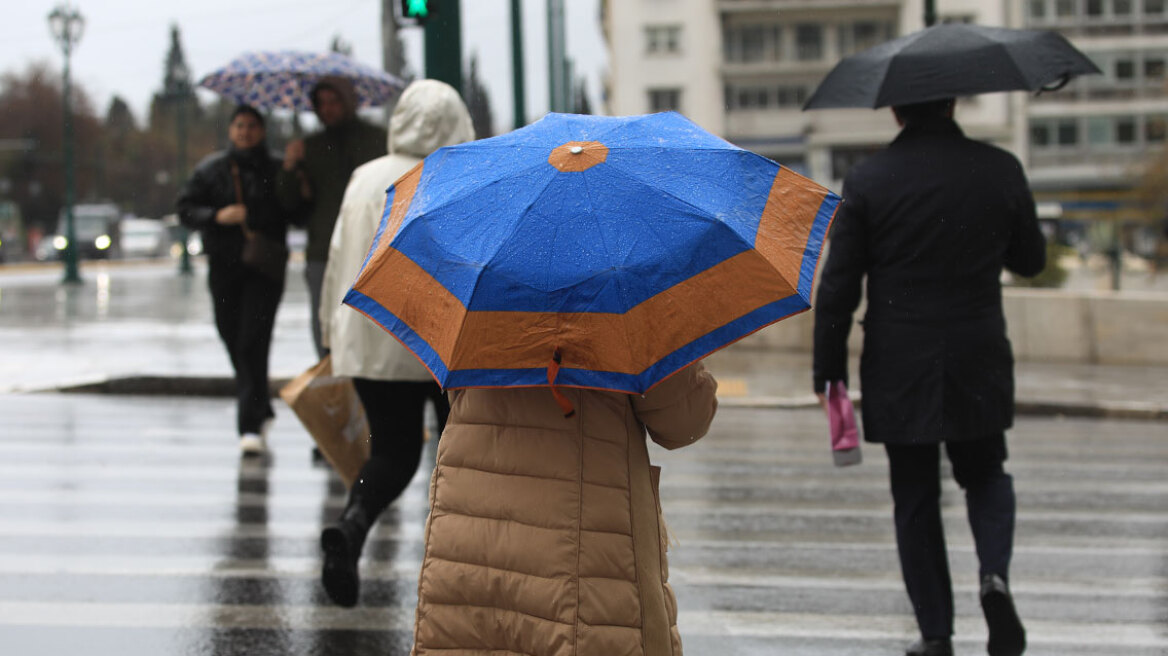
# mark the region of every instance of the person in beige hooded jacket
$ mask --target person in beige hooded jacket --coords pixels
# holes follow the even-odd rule
[[[401,96],[389,123],[388,154],[356,168],[345,191],[329,247],[319,311],[323,345],[330,350],[333,375],[352,378],[369,420],[371,435],[371,457],[361,470],[338,524],[324,529],[321,539],[324,556],[321,581],[332,600],[342,606],[355,606],[359,596],[358,560],[367,532],[384,508],[401,494],[417,470],[423,445],[424,406],[427,399],[433,400],[441,429],[450,408],[440,388],[420,361],[385,330],[349,306],[342,305],[342,299],[359,272],[381,221],[388,187],[430,153],[443,146],[474,140],[471,118],[458,93],[446,83],[422,79],[411,84]]]
[[[561,388],[576,412],[567,418],[547,388],[474,389],[453,390],[451,414],[438,446],[416,610],[414,656],[466,656],[492,654],[522,654],[528,656],[682,656],[675,598],[668,584],[667,537],[658,496],[659,468],[651,465],[645,435],[669,450],[689,445],[705,434],[716,411],[716,383],[700,362],[678,372],[641,396],[605,391]]]

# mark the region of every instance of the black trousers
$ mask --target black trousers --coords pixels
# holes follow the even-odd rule
[[[237,262],[228,260],[211,260],[208,281],[213,301],[214,316],[219,335],[226,348],[235,373],[237,397],[237,426],[239,433],[258,433],[265,419],[274,415],[270,401],[269,378],[269,354],[276,312],[283,293],[283,281],[274,281]]]
[[[941,485],[939,445],[901,445],[885,444],[889,460],[898,550],[903,578],[923,637],[928,639],[947,638],[953,634],[953,596],[940,508]],[[1007,453],[1004,432],[980,440],[946,443],[945,447],[956,481],[965,491],[967,514],[975,543],[980,575],[995,574],[1007,580],[1012,552],[1016,504],[1012,478],[1002,469]]]
[[[424,410],[427,399],[433,403],[437,417],[439,433],[443,430],[450,410],[446,396],[435,382],[385,381],[354,377],[353,382],[366,413],[371,433],[371,456],[362,468],[350,494],[350,503],[361,503],[370,520],[374,519],[405,490],[418,468],[424,444]]]

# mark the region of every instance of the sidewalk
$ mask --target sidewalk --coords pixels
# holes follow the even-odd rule
[[[84,262],[82,286],[62,286],[60,267],[24,267],[15,270],[0,268],[0,394],[59,390],[145,394],[210,395],[231,394],[230,365],[214,330],[204,262],[197,259],[195,276],[180,276],[172,262],[132,263]],[[1168,418],[1168,369],[1162,367],[1106,366],[1041,362],[1019,362],[1016,367],[1018,409],[1021,414],[1060,414],[1076,416],[1117,416],[1156,419]],[[720,380],[720,395],[725,406],[798,407],[815,404],[810,388],[810,353],[754,351],[733,347],[710,356],[706,363]],[[300,264],[291,265],[272,345],[271,372],[277,381],[295,376],[316,361],[309,337],[307,293]]]

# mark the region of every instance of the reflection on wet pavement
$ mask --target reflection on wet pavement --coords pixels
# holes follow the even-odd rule
[[[311,462],[307,438],[289,410],[280,406],[268,460],[239,461],[230,400],[60,395],[0,396],[0,586],[0,652],[13,655],[79,653],[87,656],[368,654],[409,655],[429,472],[422,471],[376,526],[364,553],[361,604],[351,611],[330,605],[319,585],[319,531],[343,506],[344,490],[336,476]],[[709,438],[690,449],[652,454],[663,467],[662,497],[670,528],[681,542],[669,552],[687,655],[893,656],[913,637],[913,627],[896,566],[883,452],[869,446],[862,466],[839,471],[830,465],[821,418],[816,411],[723,409]],[[1030,656],[1079,656],[1118,653],[1152,656],[1168,651],[1163,628],[1168,596],[1168,425],[1153,422],[1023,419],[1011,434],[1011,467],[1020,497],[1013,587],[1032,634]],[[976,562],[957,486],[945,480],[946,527],[955,582],[959,653],[979,653],[986,633],[976,599]],[[432,446],[423,462],[432,467]]]

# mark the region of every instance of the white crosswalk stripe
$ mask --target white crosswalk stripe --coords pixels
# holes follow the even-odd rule
[[[338,636],[356,635],[388,656],[407,655],[421,554],[428,476],[422,471],[373,532],[362,567],[364,603],[352,611],[331,606],[319,589],[318,533],[343,505],[343,491],[330,473],[309,463],[307,438],[284,407],[270,442],[276,456],[267,466],[237,461],[225,400],[39,395],[0,397],[0,645],[19,645],[19,656],[49,637],[102,647],[102,629],[118,629],[118,656],[145,656],[164,643],[188,654],[226,653],[221,640],[271,641],[273,653],[326,653]],[[916,632],[898,572],[883,452],[866,444],[866,462],[860,468],[833,469],[816,410],[723,408],[711,436],[694,448],[652,454],[664,468],[662,495],[669,527],[679,542],[669,554],[688,654],[899,655]],[[1168,655],[1168,425],[1146,422],[1025,419],[1010,433],[1010,462],[1020,502],[1012,586],[1029,631],[1030,655]],[[959,488],[946,479],[944,499],[957,613],[955,644],[960,654],[984,653],[985,629],[977,603],[976,561]]]

